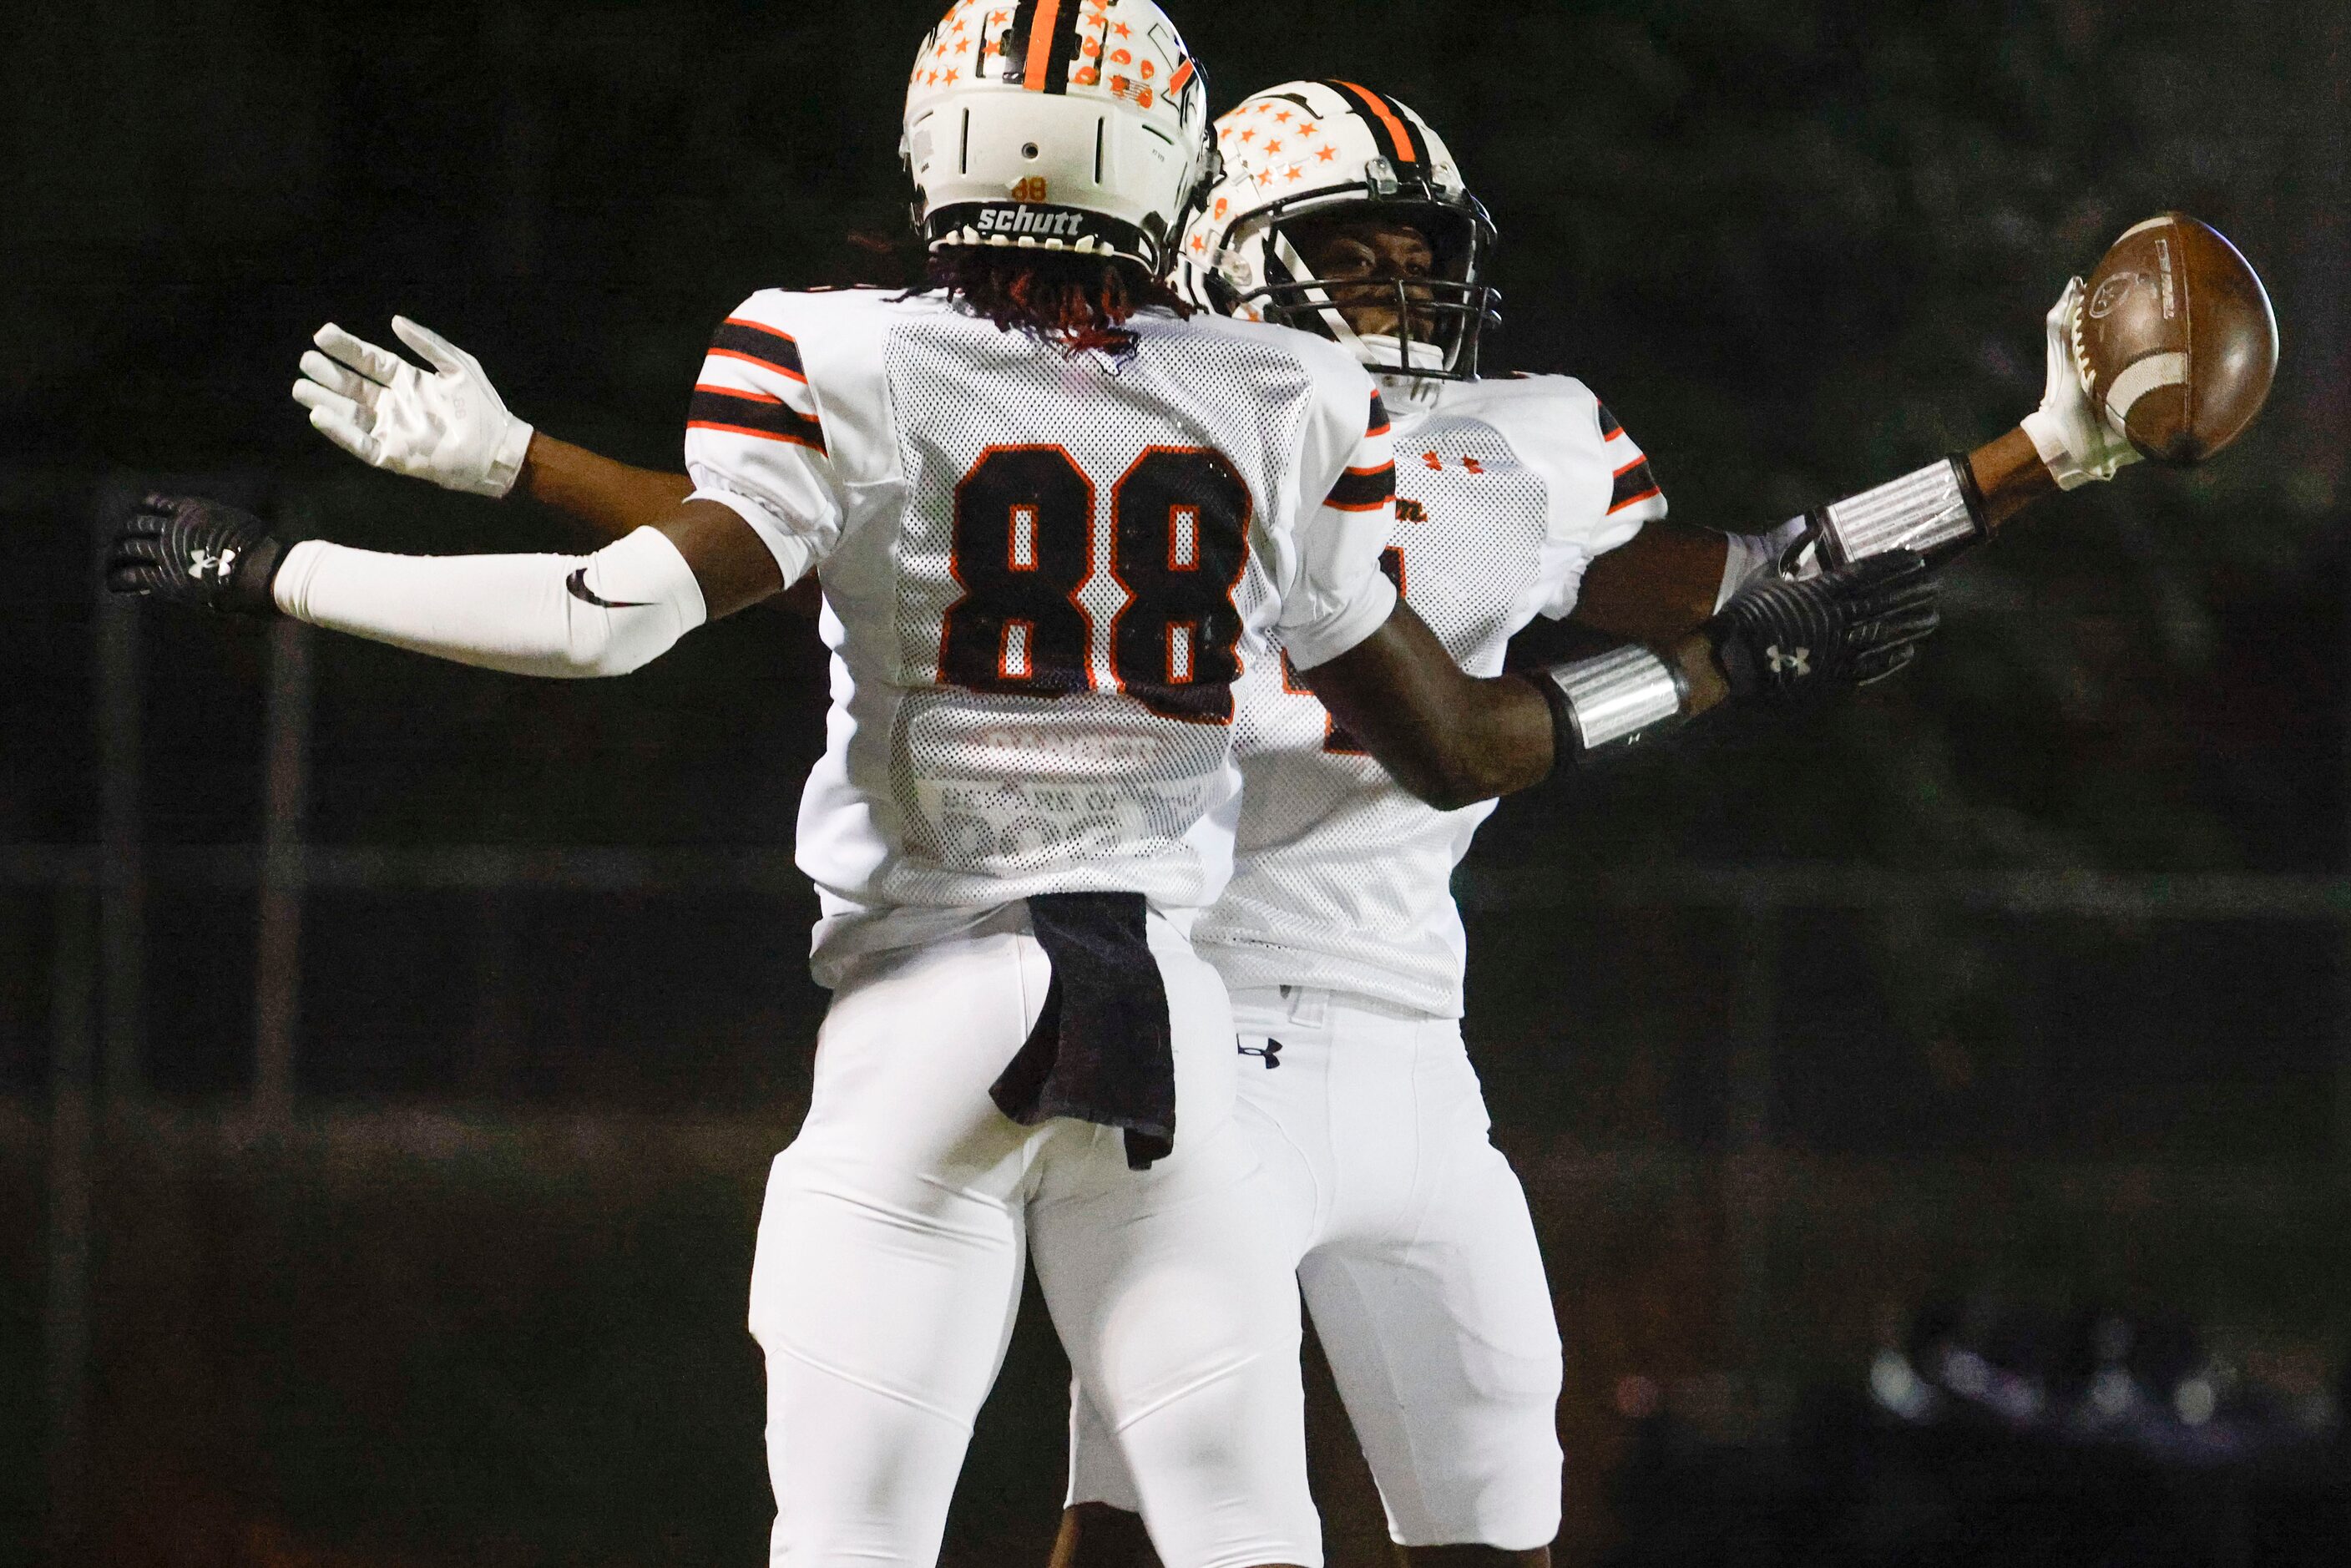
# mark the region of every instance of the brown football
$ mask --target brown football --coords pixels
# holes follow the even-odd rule
[[[2075,361],[2091,394],[2147,458],[2180,466],[2202,462],[2235,440],[2258,414],[2273,385],[2279,352],[2276,320],[2262,282],[2238,250],[2216,230],[2181,213],[2168,213],[2132,227],[2107,252],[2090,278],[2073,329]]]

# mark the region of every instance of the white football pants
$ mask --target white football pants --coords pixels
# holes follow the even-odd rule
[[[1263,1187],[1279,1209],[1300,1283],[1352,1425],[1381,1493],[1392,1538],[1404,1546],[1479,1544],[1516,1551],[1549,1545],[1559,1530],[1562,1460],[1554,1419],[1562,1377],[1561,1340],[1524,1193],[1513,1172],[1489,1141],[1487,1110],[1456,1020],[1422,1018],[1323,989],[1290,987],[1236,994],[1242,1122],[1264,1155]],[[1134,1511],[1139,1497],[1080,1372],[1073,1393],[1071,1502],[1096,1500]]]
[[[1134,1500],[1167,1568],[1240,1568],[1270,1563],[1320,1567],[1320,1528],[1305,1482],[1298,1293],[1255,1179],[1256,1151],[1234,1115],[1235,1039],[1222,982],[1156,915],[1148,928],[1169,1001],[1178,1103],[1174,1153],[1144,1173],[1128,1169],[1120,1132],[1064,1119],[1024,1128],[1000,1114],[987,1092],[1036,1022],[1050,971],[1017,904],[976,934],[869,961],[837,993],[820,1036],[810,1110],[799,1134],[771,1167],[754,1268],[749,1323],[768,1359],[768,1453],[778,1506],[770,1562],[793,1568],[932,1564],[975,1416],[1001,1364],[1020,1294],[1025,1239],[1061,1341],[1123,1455]]]

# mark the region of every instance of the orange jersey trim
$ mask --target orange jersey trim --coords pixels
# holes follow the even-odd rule
[[[822,453],[827,450],[820,441],[791,434],[708,421],[689,420],[687,429],[696,429],[797,444]]]
[[[769,394],[744,389],[722,386],[711,383],[697,383],[694,390],[697,392],[718,394],[748,402],[784,407],[782,399]]]
[[[713,348],[706,351],[707,359],[730,359],[754,365],[778,373],[804,385],[809,384],[805,372],[775,360],[736,350]],[[736,395],[752,395],[738,392]]]

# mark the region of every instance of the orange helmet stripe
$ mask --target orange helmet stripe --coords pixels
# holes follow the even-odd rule
[[[1335,83],[1357,96],[1363,105],[1388,131],[1395,146],[1397,162],[1407,163],[1417,162],[1414,150],[1414,138],[1408,126],[1381,96],[1357,84],[1342,80]]]
[[[1047,92],[1050,60],[1062,0],[1039,0],[1029,36],[1023,83],[1028,91]]]

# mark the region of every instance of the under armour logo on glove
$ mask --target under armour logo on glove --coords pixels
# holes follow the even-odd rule
[[[257,517],[225,504],[196,497],[150,495],[116,525],[106,545],[102,565],[108,588],[115,593],[149,596],[225,612],[267,616],[277,613],[270,587],[285,549]]]
[[[1801,580],[1764,580],[1740,591],[1708,625],[1717,658],[1734,696],[1786,702],[1883,680],[1914,658],[1917,644],[1938,626],[1938,582],[1916,551],[1899,550],[1874,556],[1855,565]]]
[[[1253,1048],[1244,1045],[1238,1047],[1238,1054],[1260,1058],[1269,1071],[1280,1067],[1280,1053],[1283,1048],[1282,1041],[1269,1039],[1263,1048]]]

